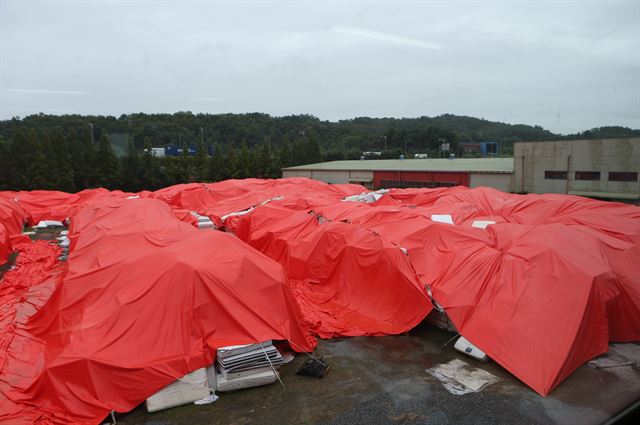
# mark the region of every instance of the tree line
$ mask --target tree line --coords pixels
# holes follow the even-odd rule
[[[510,156],[514,142],[571,138],[595,138],[640,136],[640,131],[621,127],[602,127],[571,135],[557,135],[537,126],[507,124],[470,117],[447,114],[435,117],[401,118],[372,118],[364,117],[334,122],[321,120],[311,115],[299,115],[276,117],[261,113],[241,114],[194,114],[188,111],[171,114],[126,114],[119,117],[70,115],[59,116],[40,114],[0,121],[0,190],[57,189],[71,192],[94,187],[117,188],[130,191],[151,190],[177,183],[251,177],[280,178],[280,168],[331,160],[358,159],[366,152],[377,152],[364,157],[397,158],[403,154],[410,158],[416,153],[425,153],[432,157],[440,156],[439,145],[448,142],[452,153],[459,153],[458,144],[462,142],[494,141],[500,143],[502,156]],[[184,154],[177,157],[157,158],[151,155],[150,148],[174,145],[182,148]],[[197,152],[192,156],[187,154],[189,146]]]
[[[323,159],[317,140],[311,137],[304,137],[291,144],[285,141],[276,149],[265,143],[250,149],[245,143],[237,148],[217,144],[207,147],[202,139],[196,143],[196,155],[189,155],[186,141],[182,146],[182,153],[178,156],[159,157],[153,156],[151,151],[152,143],[148,137],[143,141],[144,150],[137,149],[133,140],[129,140],[126,153],[120,157],[116,156],[107,131],[102,129],[99,138],[94,142],[89,131],[79,131],[72,127],[66,131],[58,125],[49,132],[43,133],[29,127],[18,127],[9,140],[0,139],[0,190],[30,190],[41,189],[74,192],[89,188],[101,187],[135,192],[143,190],[154,190],[174,184],[192,182],[218,181],[233,178],[280,178],[282,167],[319,162]]]

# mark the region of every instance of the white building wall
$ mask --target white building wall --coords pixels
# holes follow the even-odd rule
[[[609,171],[636,172],[640,173],[640,138],[625,138],[623,139],[603,139],[545,142],[523,142],[514,144],[514,181],[511,189],[516,192],[545,193],[593,192],[607,193],[640,194],[640,181],[630,182],[609,181]],[[595,181],[575,179],[575,171],[600,171],[600,179]],[[545,179],[545,171],[567,171],[568,180],[559,180]]]
[[[282,177],[286,178],[289,177],[301,177],[312,178],[312,174],[310,170],[283,170],[282,173]]]
[[[372,182],[373,178],[373,171],[349,170],[283,170],[283,177],[306,177],[333,184],[343,184],[355,182],[366,183]]]

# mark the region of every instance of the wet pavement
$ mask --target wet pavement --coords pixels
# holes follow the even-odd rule
[[[298,355],[294,361],[279,368],[285,391],[277,382],[267,386],[218,394],[221,398],[213,404],[198,406],[191,404],[151,414],[147,413],[143,404],[131,412],[117,415],[117,424],[173,425],[216,424],[532,424],[599,424],[640,398],[640,372],[629,366],[601,369],[583,366],[545,398],[538,395],[494,362],[480,363],[454,350],[452,343],[443,349],[443,344],[451,338],[452,334],[423,323],[410,332],[399,336],[344,338],[320,341],[315,355],[324,357],[331,368],[324,378],[314,378],[295,375],[295,371],[305,360],[305,355]],[[435,378],[426,373],[425,369],[457,358],[500,377],[500,381],[477,393],[453,395]]]

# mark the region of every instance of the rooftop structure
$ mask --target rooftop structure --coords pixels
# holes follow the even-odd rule
[[[307,177],[331,183],[357,183],[373,189],[396,187],[442,187],[460,185],[472,187],[485,186],[493,187],[505,191],[509,191],[511,184],[511,175],[514,171],[513,158],[456,158],[454,159],[409,159],[387,160],[364,160],[336,161],[284,168],[282,177]]]

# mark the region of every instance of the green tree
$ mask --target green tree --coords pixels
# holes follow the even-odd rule
[[[144,150],[140,163],[141,189],[144,190],[156,190],[162,187],[163,180],[162,173],[158,158],[154,157],[151,152],[152,146],[150,138],[146,137],[143,142]]]
[[[195,171],[195,177],[197,181],[206,181],[208,174],[208,167],[207,165],[208,155],[203,139],[199,137],[196,150],[195,165],[194,167]]]
[[[134,192],[143,189],[143,185],[141,179],[141,175],[142,173],[140,159],[136,150],[133,140],[129,137],[127,149],[127,155],[122,160],[122,172],[123,182],[122,186],[124,190]]]
[[[54,127],[51,135],[44,140],[48,145],[48,149],[46,149],[46,163],[50,173],[48,181],[45,185],[53,189],[69,192],[75,192],[74,165],[72,162],[70,148],[64,130],[59,126]]]
[[[120,176],[119,161],[113,152],[108,133],[103,128],[100,138],[97,151],[94,160],[94,166],[96,182],[97,185],[108,189],[115,189],[119,187],[121,181]]]

